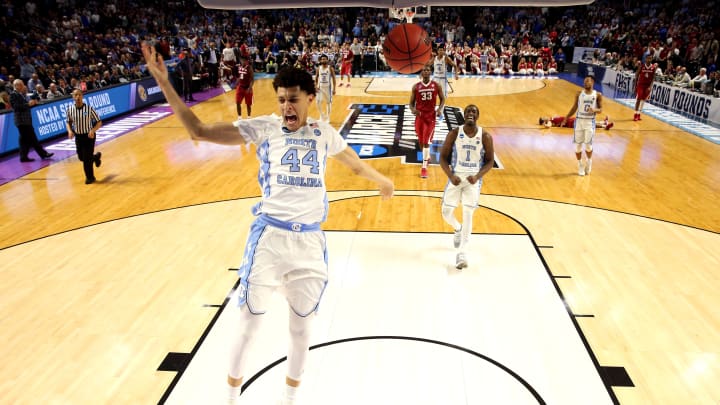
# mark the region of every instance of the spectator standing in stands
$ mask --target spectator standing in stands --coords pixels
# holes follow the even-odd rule
[[[555,61],[557,64],[557,71],[560,72],[564,72],[566,62],[566,58],[565,53],[564,53],[562,48],[559,48],[554,57]]]
[[[182,81],[182,93],[185,101],[195,101],[192,95],[193,65],[193,59],[188,47],[183,50],[183,56],[180,62],[178,63],[177,68],[179,71]]]
[[[212,88],[217,87],[218,81],[218,66],[220,59],[220,52],[217,50],[216,45],[214,40],[210,40],[208,46],[203,54],[205,62],[207,67],[209,84]]]
[[[14,123],[18,129],[19,135],[20,162],[30,162],[35,160],[27,156],[31,147],[35,150],[39,157],[43,159],[48,159],[54,155],[54,153],[50,153],[45,150],[40,143],[35,133],[32,122],[31,108],[38,104],[38,100],[32,99],[28,100],[28,90],[24,83],[21,79],[15,79],[13,83],[14,90],[10,95],[10,103],[14,112]]]
[[[222,69],[223,73],[222,76],[229,84],[232,80],[232,74],[237,63],[235,52],[230,42],[227,42],[224,49],[222,51]]]
[[[74,102],[66,111],[67,115],[66,127],[68,132],[68,139],[75,139],[76,150],[79,160],[83,162],[83,168],[85,175],[85,184],[93,184],[96,180],[93,169],[93,164],[99,168],[101,164],[101,152],[94,153],[96,138],[96,132],[101,127],[102,123],[98,114],[92,107],[84,103],[83,98],[83,92],[80,90],[74,90],[72,94]]]

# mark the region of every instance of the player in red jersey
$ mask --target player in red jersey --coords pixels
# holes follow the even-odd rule
[[[565,118],[567,117],[560,115],[562,116],[542,117],[539,118],[539,124],[547,128],[554,127],[565,127],[570,128],[574,127],[575,121],[575,117],[569,117],[566,121]],[[607,115],[604,120],[599,122],[596,121],[596,127],[603,128],[606,130],[610,130],[614,126],[614,122],[609,121],[609,117]]]
[[[638,121],[641,120],[641,112],[643,104],[649,97],[651,92],[652,86],[657,68],[657,65],[651,61],[651,56],[647,56],[645,62],[640,64],[636,74],[636,90],[637,96],[635,106],[634,121]]]
[[[240,62],[236,67],[236,75],[237,79],[236,84],[236,106],[238,117],[238,122],[242,117],[242,103],[245,102],[247,109],[247,113],[248,119],[251,115],[251,113],[253,98],[254,71],[247,55],[241,54],[240,57]]]
[[[428,64],[423,67],[421,74],[422,80],[413,86],[409,103],[410,109],[415,116],[415,129],[421,149],[422,147],[423,161],[421,171],[421,178],[427,178],[427,168],[430,158],[429,146],[433,138],[436,120],[436,116],[440,116],[443,112],[445,101],[445,97],[437,82],[430,78],[431,75],[432,65]],[[436,111],[436,103],[439,98],[440,102],[439,106]]]
[[[343,86],[342,80],[344,75],[347,79],[347,87],[350,87],[350,80],[354,58],[354,55],[350,48],[349,44],[345,43],[342,47],[340,54],[341,54],[341,59],[340,82],[338,88]]]

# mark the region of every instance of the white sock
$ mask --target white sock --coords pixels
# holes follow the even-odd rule
[[[230,399],[234,399],[238,397],[240,395],[241,391],[241,386],[235,387],[228,385],[228,398]]]
[[[293,387],[289,385],[286,384],[285,394],[285,398],[290,400],[294,400],[295,399],[297,395],[298,387]]]
[[[425,147],[422,151],[423,159],[423,168],[427,168],[427,167],[429,160],[429,147]]]

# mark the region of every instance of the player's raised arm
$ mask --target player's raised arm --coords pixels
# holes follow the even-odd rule
[[[233,126],[231,122],[203,123],[181,99],[169,81],[167,68],[161,56],[156,52],[155,48],[145,41],[142,46],[142,51],[149,71],[156,81],[174,112],[188,131],[192,139],[230,145],[241,144],[245,143],[244,139],[237,128]]]

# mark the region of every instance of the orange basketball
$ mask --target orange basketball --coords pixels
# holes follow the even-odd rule
[[[389,33],[383,44],[383,53],[387,64],[394,70],[400,73],[409,74],[415,73],[421,70],[426,63],[430,60],[432,53],[431,41],[427,33],[421,26],[413,24],[400,24],[394,28]]]

